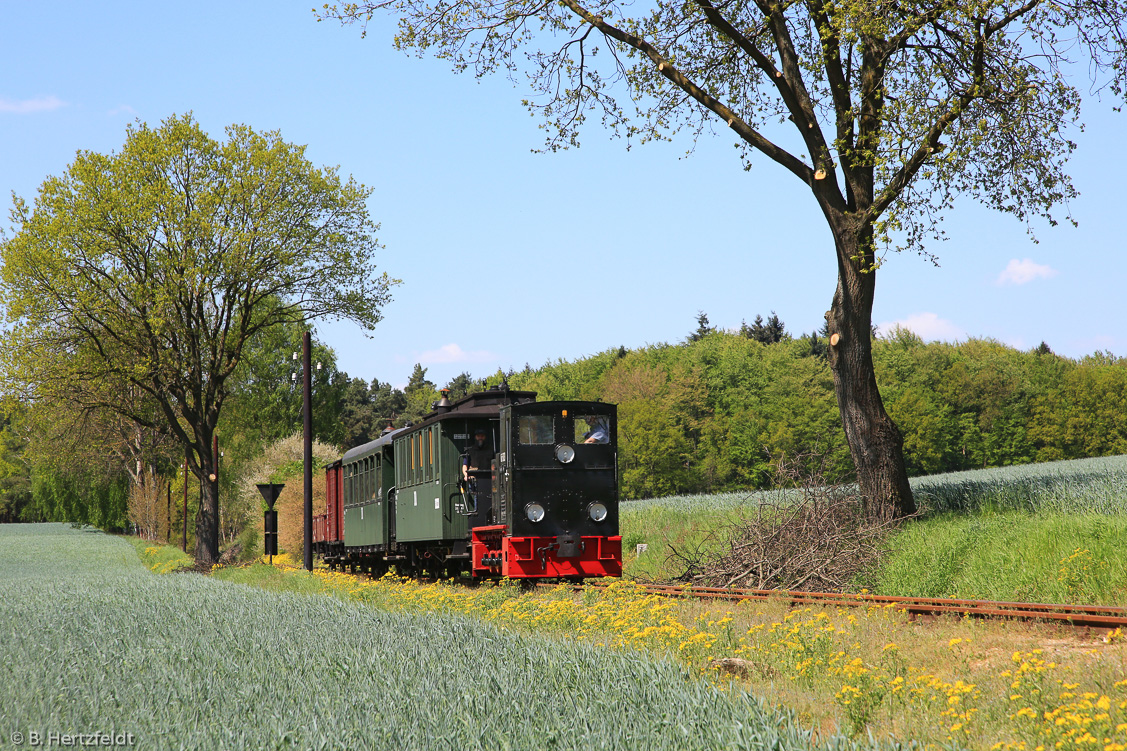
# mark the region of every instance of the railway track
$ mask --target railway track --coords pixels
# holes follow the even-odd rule
[[[644,591],[663,596],[712,600],[740,601],[745,600],[782,601],[794,606],[809,605],[819,607],[891,607],[913,617],[935,617],[946,614],[981,618],[1053,623],[1078,629],[1113,630],[1119,628],[1127,629],[1127,607],[1094,606],[936,598],[884,596],[879,595],[702,587],[679,585],[635,584]],[[603,589],[609,585],[594,582],[572,585],[577,592],[587,588]],[[553,588],[560,584],[543,582],[535,586]],[[353,576],[371,578],[366,574],[360,573]],[[430,584],[438,580],[422,579]]]
[[[765,600],[785,601],[792,605],[811,605],[821,607],[892,607],[915,617],[927,617],[948,614],[981,618],[993,618],[1031,621],[1054,622],[1077,628],[1114,629],[1127,627],[1127,608],[1107,606],[1086,606],[951,599],[883,596],[866,594],[852,594],[677,586],[665,585],[639,585],[647,592],[667,596],[736,601],[747,600]],[[602,587],[607,585],[589,584],[584,586]]]

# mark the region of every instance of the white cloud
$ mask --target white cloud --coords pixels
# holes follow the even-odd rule
[[[1010,284],[1015,285],[1022,285],[1039,278],[1047,279],[1057,275],[1058,271],[1047,265],[1038,264],[1028,258],[1019,261],[1015,259],[1011,260],[995,282],[1000,285]]]
[[[401,362],[416,362],[425,366],[439,364],[470,363],[477,363],[492,362],[498,359],[496,355],[488,351],[465,351],[457,343],[448,343],[436,349],[413,354],[409,358],[399,355],[394,358]]]
[[[108,115],[112,116],[120,114],[126,114],[135,116],[139,113],[129,105],[123,104],[107,112]]]
[[[42,96],[25,100],[11,100],[0,97],[0,112],[5,112],[17,114],[27,114],[58,109],[67,104],[52,94],[51,96]]]
[[[878,330],[882,336],[887,335],[898,326],[911,331],[926,341],[942,340],[947,341],[954,341],[965,337],[967,333],[949,321],[941,318],[937,314],[929,312],[913,314],[904,319],[878,324]]]

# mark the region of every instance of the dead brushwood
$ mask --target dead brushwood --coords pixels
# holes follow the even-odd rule
[[[746,509],[733,522],[717,530],[712,545],[704,543],[693,549],[674,549],[671,555],[685,572],[678,579],[699,586],[806,591],[841,591],[859,574],[873,566],[880,556],[884,539],[902,520],[891,520],[871,507],[853,484],[828,483],[817,456],[800,456],[779,461],[776,467],[778,491],[768,499]]]

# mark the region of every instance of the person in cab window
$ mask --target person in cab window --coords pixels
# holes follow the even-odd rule
[[[466,451],[462,459],[462,469],[463,479],[468,482],[470,478],[469,470],[480,470],[489,471],[495,454],[492,446],[488,444],[486,429],[478,428],[474,434],[474,441]]]
[[[588,418],[589,429],[584,435],[584,444],[606,444],[610,442],[609,430],[605,418],[597,416]]]

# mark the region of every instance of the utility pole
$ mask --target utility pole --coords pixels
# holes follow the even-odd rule
[[[183,513],[181,522],[182,530],[182,551],[186,553],[187,531],[188,495],[188,459],[186,453],[183,468],[184,483],[183,506]]]
[[[309,571],[313,570],[312,518],[312,427],[311,404],[311,333],[307,330],[303,337],[303,423],[304,451],[304,568]]]
[[[214,514],[212,535],[218,546],[220,540],[219,485],[219,465],[220,457],[218,432],[213,434],[213,466],[216,472],[209,478],[214,486],[214,496],[216,500],[216,513]]]

